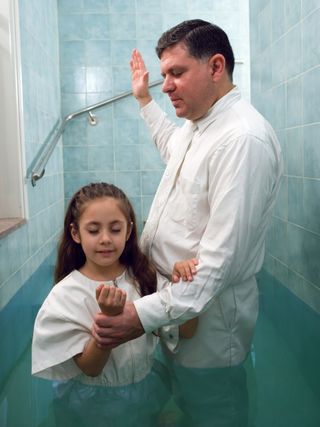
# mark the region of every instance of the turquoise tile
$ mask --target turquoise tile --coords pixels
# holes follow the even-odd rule
[[[124,99],[120,102],[118,102],[114,104],[114,112],[115,116],[119,119],[124,119],[126,118],[131,119],[135,119],[140,116],[139,115],[139,107],[137,102],[133,97],[129,97]]]
[[[287,264],[288,260],[288,246],[287,225],[287,221],[283,221],[281,218],[272,217],[268,233],[266,240],[266,248],[269,253],[273,256],[277,258],[284,263]]]
[[[121,67],[117,66],[112,68],[113,91],[113,92],[116,96],[122,94],[126,92],[131,92],[132,88],[131,83],[131,74],[129,69],[129,65],[125,64]]]
[[[68,122],[66,126],[65,130],[63,134],[63,145],[66,146],[71,145],[75,146],[76,145],[85,145],[86,143],[86,129],[87,125],[86,121],[83,117],[80,119],[72,119],[74,120]]]
[[[60,60],[61,64],[65,67],[70,66],[85,66],[85,46],[84,41],[65,41],[60,44]]]
[[[113,132],[114,132],[112,124],[112,120],[110,117],[110,112],[106,113],[101,110],[95,110],[93,113],[96,115],[97,125],[91,127],[88,123],[86,130],[87,134],[87,142],[88,146],[92,145],[97,146],[113,146]]]
[[[263,92],[269,90],[272,86],[272,73],[273,67],[271,63],[270,64],[269,59],[272,54],[271,47],[267,47],[261,55],[261,59],[259,64],[260,72],[260,77],[261,91]]]
[[[302,104],[301,79],[302,78],[298,77],[294,79],[287,82],[287,98],[286,103],[287,107],[286,118],[287,118],[286,123],[288,127],[298,126],[302,124]]]
[[[139,145],[134,145],[121,145],[115,147],[115,169],[118,171],[140,171],[140,150]]]
[[[162,4],[163,10],[164,10],[171,13],[184,13],[186,9],[186,4],[185,0],[175,0],[174,2],[171,0],[162,0]],[[165,16],[166,16],[170,13],[166,13]],[[171,27],[167,27],[165,28],[169,28]],[[178,21],[175,22],[178,23]]]
[[[302,75],[303,112],[303,124],[309,124],[319,122],[320,112],[319,94],[320,88],[320,67],[318,67]]]
[[[143,196],[142,199],[142,220],[145,221],[147,220],[148,216],[151,206],[152,203],[154,198],[153,196]]]
[[[286,142],[286,149],[287,169],[287,173],[290,175],[299,176],[303,176],[303,149],[302,128],[298,126],[297,128],[287,129],[286,134],[287,135]]]
[[[65,180],[65,197],[67,198],[71,198],[73,194],[77,191],[83,186],[88,184],[93,181],[92,180],[90,173],[86,172],[81,172],[73,173],[65,172],[64,176]]]
[[[84,108],[86,105],[85,100],[86,102],[86,98],[85,94],[77,93],[71,94],[68,93],[64,94],[62,98],[61,107],[62,115],[65,116]]]
[[[304,147],[303,145],[304,176],[312,178],[320,178],[320,152],[319,148],[320,140],[320,127],[319,123],[314,125],[306,126],[303,127],[303,133]]]
[[[320,61],[320,45],[319,47],[320,31],[319,23],[320,15],[320,8],[313,13],[308,16],[302,23],[302,57],[303,71],[307,71],[312,67],[319,65]]]
[[[114,152],[113,147],[108,146],[102,147],[88,146],[87,154],[88,158],[88,167],[89,171],[114,171]]]
[[[286,28],[287,29],[291,27],[301,20],[301,0],[285,0],[285,4]]]
[[[141,183],[140,172],[117,172],[116,170],[115,177],[116,181],[116,185],[122,189],[128,197],[140,196],[141,194]]]

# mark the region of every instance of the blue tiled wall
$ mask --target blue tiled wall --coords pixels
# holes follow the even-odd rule
[[[55,0],[38,1],[19,0],[21,47],[24,133],[23,138],[26,166],[27,170],[60,115],[60,94],[57,7]],[[61,145],[55,151],[47,166],[45,176],[33,189],[29,179],[26,184],[28,217],[26,224],[0,239],[0,311],[8,303],[52,251],[56,244],[57,236],[62,225],[64,197],[63,192],[63,175],[62,152]],[[24,308],[28,310],[28,303]]]
[[[112,0],[88,1],[58,0],[59,20],[61,84],[62,96],[62,113],[65,115],[83,107],[114,96],[131,89],[129,62],[132,50],[136,47],[142,52],[150,74],[150,81],[158,80],[160,76],[159,63],[154,50],[157,40],[163,31],[185,19],[201,18],[214,22],[222,27],[228,32],[235,51],[236,58],[245,62],[236,66],[234,78],[246,97],[250,97],[249,69],[248,0],[231,1],[203,0],[199,1],[189,0],[151,0],[122,1]],[[164,167],[155,148],[151,145],[149,135],[139,115],[139,111],[136,101],[130,97],[97,111],[98,125],[94,128],[87,123],[87,118],[83,117],[69,124],[63,138],[64,152],[64,170],[65,194],[67,199],[83,184],[96,180],[110,181],[123,188],[134,204],[140,227],[147,216],[152,199],[162,174]],[[151,91],[171,117],[175,119],[172,108],[162,94],[159,86]],[[240,19],[243,25],[237,24]]]
[[[316,0],[250,0],[251,77],[251,91],[253,103],[268,119],[276,130],[283,150],[285,165],[285,172],[268,239],[265,269],[315,310],[320,313],[320,145],[320,127],[319,123],[320,111],[319,95],[320,89],[320,54],[319,35],[320,3]]]

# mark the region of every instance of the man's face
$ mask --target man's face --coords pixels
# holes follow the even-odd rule
[[[199,60],[189,55],[188,51],[184,44],[179,43],[164,50],[161,57],[160,63],[161,73],[164,79],[162,91],[168,94],[174,108],[178,117],[194,120],[201,118],[215,102],[215,92],[212,78],[213,74],[209,59]]]

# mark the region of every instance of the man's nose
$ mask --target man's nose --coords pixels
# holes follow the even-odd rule
[[[162,91],[165,93],[171,92],[174,88],[174,83],[171,77],[170,76],[166,76],[164,79],[162,86]]]

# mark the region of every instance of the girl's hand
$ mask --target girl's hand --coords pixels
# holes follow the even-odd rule
[[[126,300],[126,292],[119,288],[113,286],[109,286],[102,284],[96,288],[96,299],[99,305],[101,312],[105,314],[110,316],[114,316],[122,313]]]
[[[179,282],[180,278],[184,281],[191,281],[193,280],[193,276],[197,273],[196,267],[198,264],[198,260],[195,258],[191,259],[177,262],[174,265],[172,275],[172,282],[174,283]]]
[[[149,103],[152,99],[149,92],[148,83],[149,78],[148,76],[148,72],[144,63],[142,56],[138,50],[134,49],[131,56],[130,65],[132,77],[132,90],[133,94],[138,101],[141,107]]]

